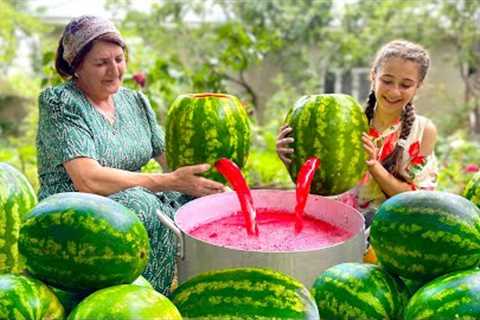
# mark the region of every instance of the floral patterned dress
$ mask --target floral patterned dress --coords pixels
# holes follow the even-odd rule
[[[137,172],[151,159],[164,152],[164,133],[157,123],[154,113],[143,94],[122,88],[113,97],[116,111],[114,123],[110,122],[90,104],[84,95],[73,82],[69,81],[62,85],[44,90],[39,97],[39,124],[37,136],[38,170],[40,185],[39,196],[40,200],[57,193],[76,191],[63,165],[65,161],[80,157],[87,157],[97,160],[102,166]],[[159,292],[167,293],[173,278],[176,241],[174,234],[160,223],[156,215],[157,210],[173,219],[176,210],[191,198],[176,192],[154,193],[142,187],[133,187],[108,196],[136,213],[145,226],[149,235],[151,250],[148,264],[143,274]]]
[[[412,190],[434,190],[436,186],[436,180],[438,171],[436,158],[434,153],[426,157],[420,154],[420,144],[422,140],[424,129],[430,120],[417,114],[410,133],[407,139],[407,147],[402,156],[400,175],[410,184]],[[380,205],[388,198],[368,171],[358,185],[351,190],[338,196],[338,200],[350,205],[365,214],[374,214]],[[381,161],[385,159],[391,153],[395,147],[399,136],[401,124],[399,119],[394,124],[383,132],[378,132],[375,128],[370,128],[369,135],[378,149],[378,154]]]

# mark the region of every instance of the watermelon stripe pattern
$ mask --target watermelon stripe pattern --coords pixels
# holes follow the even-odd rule
[[[249,153],[251,132],[249,118],[244,108],[236,97],[224,94],[205,93],[181,95],[176,99],[168,111],[166,123],[166,154],[168,167],[173,170],[183,166],[204,163],[208,163],[213,166],[216,161],[222,157],[229,158],[242,168],[246,162]],[[224,179],[217,171],[211,170],[205,176],[225,183]]]
[[[473,176],[467,184],[464,191],[464,197],[471,201],[473,203],[478,207],[480,208],[480,171]]]
[[[377,265],[356,263],[343,263],[334,266],[323,272],[316,280],[313,286],[312,291],[318,306],[321,319],[392,319],[401,318],[404,307],[408,300],[408,291],[400,280],[391,276],[381,267]]]
[[[63,306],[66,314],[68,314],[89,294],[84,292],[73,292],[60,289],[50,286],[50,288],[57,297],[60,302]],[[143,276],[139,276],[131,285],[135,285],[148,288],[153,289],[153,287]]]
[[[181,315],[170,300],[153,289],[134,285],[117,285],[94,292],[77,305],[77,306],[68,317],[68,320],[80,320],[93,319],[97,320],[124,319],[155,319],[182,320]]]
[[[0,319],[20,319],[41,320],[50,319],[48,320],[64,319],[64,310],[58,299],[46,285],[35,279],[19,275],[5,274],[0,276]]]
[[[405,311],[405,320],[442,319],[478,319],[480,312],[480,270],[474,268],[473,270],[461,271],[448,274],[438,278],[427,284],[418,290],[409,301]]]
[[[336,195],[348,190],[358,183],[366,171],[366,156],[361,138],[363,133],[368,131],[368,122],[361,107],[353,97],[341,94],[308,95],[299,99],[287,115],[285,121],[293,130],[294,143],[292,145],[295,151],[288,171],[294,182],[302,165],[309,157],[314,156],[320,159],[320,167],[314,177],[311,189],[311,193],[323,195]]]
[[[210,272],[201,274],[192,278],[181,285],[174,291],[171,297],[172,302],[176,305],[183,317],[191,319],[199,318],[218,319],[269,319],[273,318],[294,319],[318,319],[318,311],[312,297],[306,288],[299,282],[284,274],[267,269],[249,268],[237,268]]]
[[[33,188],[25,177],[13,167],[5,163],[0,163],[0,273],[17,273],[21,272],[22,264],[18,249],[18,241],[21,224],[24,219],[26,214],[36,205],[37,200]]]
[[[20,233],[19,250],[27,258],[27,269],[35,276],[58,288],[73,291],[91,290],[122,283],[130,283],[136,279],[143,270],[147,262],[149,254],[149,245],[147,233],[143,225],[136,215],[125,207],[114,201],[107,198],[95,195],[82,193],[60,193],[45,199],[32,210]]]
[[[463,197],[445,192],[414,191],[399,194],[387,200],[379,209],[371,226],[370,241],[378,257],[379,262],[388,270],[405,278],[421,280],[430,280],[445,273],[477,266],[480,262],[480,210]]]

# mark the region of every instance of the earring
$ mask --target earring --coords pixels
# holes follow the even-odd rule
[[[78,73],[74,72],[74,74],[73,74],[75,78],[77,78],[78,80],[79,76]]]

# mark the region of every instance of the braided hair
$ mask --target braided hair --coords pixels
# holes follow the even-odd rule
[[[430,58],[427,51],[419,45],[403,40],[395,40],[388,43],[378,51],[372,67],[372,73],[376,74],[384,62],[393,57],[397,57],[417,63],[419,67],[419,79],[421,83],[424,79],[430,66]],[[402,158],[402,153],[405,146],[397,143],[394,149],[390,155],[381,162],[384,168],[395,177],[403,181],[405,180],[400,174],[400,166]],[[402,111],[400,119],[401,121],[401,128],[399,140],[406,140],[410,134],[415,118],[415,108],[409,101]],[[373,88],[367,97],[365,113],[370,124],[374,117],[376,102],[377,100]]]

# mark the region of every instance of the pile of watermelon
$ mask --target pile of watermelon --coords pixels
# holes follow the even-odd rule
[[[147,232],[138,217],[131,211],[114,201],[104,197],[82,193],[63,193],[52,196],[37,204],[32,188],[20,172],[5,163],[0,165],[0,319],[28,319],[37,320],[70,319],[181,319],[179,312],[169,299],[156,291],[141,275],[146,265],[150,250]]]
[[[318,310],[312,295],[306,287],[298,281],[282,273],[267,269],[247,268],[216,271],[196,276],[178,287],[169,299],[158,292],[140,275],[146,264],[150,249],[146,230],[135,214],[119,204],[107,198],[86,193],[63,193],[52,196],[37,204],[31,187],[25,178],[10,165],[0,164],[1,185],[5,186],[0,193],[1,221],[6,221],[2,225],[2,246],[0,265],[2,272],[0,276],[0,319],[66,319],[70,320],[91,319],[181,319],[181,317],[222,319],[226,317],[244,319],[250,318],[261,319],[318,319]]]
[[[467,186],[464,197],[442,192],[406,192],[392,197],[381,206],[371,226],[370,242],[378,260],[378,264],[364,263],[342,263],[321,272],[311,288],[276,270],[253,268],[218,270],[198,275],[181,284],[168,298],[157,292],[141,275],[147,263],[150,248],[146,230],[136,214],[108,198],[84,193],[65,193],[52,196],[37,204],[33,190],[24,176],[11,166],[0,163],[0,319],[182,319],[291,319],[480,319],[480,222],[479,175]],[[296,155],[288,169],[294,180],[300,166],[310,155],[318,156],[322,160],[321,171],[316,173],[311,192],[324,195],[338,194],[351,188],[365,173],[365,155],[361,146],[361,135],[369,127],[359,105],[348,96],[339,95],[303,96],[285,118],[294,129]],[[232,158],[240,167],[245,163],[249,148],[250,130],[247,116],[238,99],[221,93],[180,96],[170,110],[166,134],[167,148],[172,156],[167,159],[171,168],[203,162],[213,163],[221,157]],[[222,180],[210,171],[207,177]],[[184,125],[197,124],[198,131]],[[185,139],[185,143],[174,143],[175,139]]]
[[[334,266],[322,273],[317,279],[313,286],[312,292],[315,298],[322,318],[334,319],[480,319],[480,217],[480,211],[472,202],[461,196],[444,192],[422,191],[413,191],[399,194],[387,200],[379,209],[371,225],[370,242],[378,260],[378,264],[362,263],[346,263]]]

